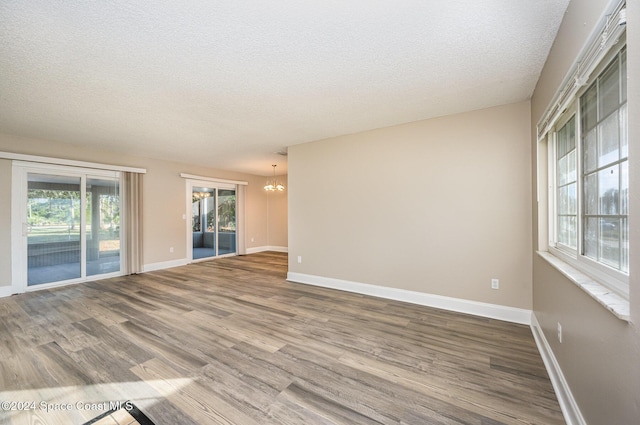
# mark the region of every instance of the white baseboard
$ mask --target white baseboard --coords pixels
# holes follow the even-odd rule
[[[587,425],[574,398],[567,382],[539,323],[534,313],[532,313],[531,323],[531,327],[533,335],[554,389],[565,419],[567,425]]]
[[[262,247],[257,247],[247,248],[246,251],[247,254],[250,254],[268,251],[284,252],[284,253],[288,252],[288,247],[284,246],[260,246]]]
[[[287,276],[287,280],[294,282],[329,288],[400,301],[464,313],[516,323],[531,325],[531,314],[530,310],[473,301],[406,290],[324,277],[299,273],[289,272]]]
[[[166,269],[176,267],[182,266],[188,264],[187,259],[177,259],[179,260],[174,260],[162,262],[147,264],[143,265],[143,273],[148,272]]]
[[[12,286],[3,286],[1,287],[0,288],[0,298],[12,296]]]

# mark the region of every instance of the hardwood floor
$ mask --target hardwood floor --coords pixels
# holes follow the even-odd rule
[[[59,424],[80,424],[110,409],[109,402],[131,400],[156,424],[465,424],[488,425],[511,424],[564,424],[560,409],[529,327],[371,297],[286,282],[286,254],[262,253],[239,257],[229,257],[173,269],[24,294],[0,299],[0,398],[26,410],[0,411],[0,423]]]

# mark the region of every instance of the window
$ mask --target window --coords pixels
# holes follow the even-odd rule
[[[557,242],[558,246],[562,246],[573,250],[577,249],[577,177],[576,148],[575,137],[576,133],[575,124],[575,115],[573,115],[569,121],[561,127],[557,133],[556,150],[557,160],[556,166],[557,184],[556,192],[557,200]]]
[[[554,253],[621,294],[628,295],[629,251],[629,236],[628,203],[629,196],[626,73],[626,47],[614,49],[593,73],[586,88],[576,93],[574,100],[557,119],[547,134],[550,184],[549,199],[549,249]]]
[[[592,84],[580,99],[582,154],[583,212],[583,255],[617,270],[628,273],[629,269],[628,247],[629,243],[628,206],[628,153],[626,88],[623,83],[626,79],[626,50],[623,49]]]

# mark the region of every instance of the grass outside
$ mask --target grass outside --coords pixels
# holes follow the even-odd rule
[[[53,243],[71,241],[79,241],[80,237],[80,227],[71,228],[66,225],[58,226],[50,225],[48,226],[34,226],[29,228],[28,235],[28,244],[36,244]],[[119,232],[106,229],[101,229],[99,233],[100,244],[100,252],[119,250],[120,248]],[[86,232],[88,239],[91,239],[91,230],[89,225]]]

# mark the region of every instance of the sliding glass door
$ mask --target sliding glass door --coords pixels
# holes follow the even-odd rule
[[[17,223],[22,226],[17,232],[19,236],[17,260],[13,267],[18,268],[18,287],[24,290],[33,287],[41,288],[88,280],[96,276],[117,275],[121,272],[120,249],[120,172],[105,172],[103,176],[97,171],[70,167],[34,165],[15,168],[16,189],[14,213],[23,218]]]
[[[28,286],[81,278],[81,177],[47,174],[29,173],[27,179],[28,183],[27,200],[27,246],[28,266],[27,270]]]
[[[119,272],[120,268],[120,183],[118,179],[88,177],[86,185],[86,207],[84,217],[86,217],[86,274],[88,276]]]
[[[191,209],[190,248],[192,261],[227,255],[233,255],[237,254],[236,233],[236,191],[235,186],[227,185],[215,185],[205,182],[193,182],[188,185],[191,197],[190,202]]]
[[[216,228],[215,212],[216,194],[216,188],[194,187],[192,191],[192,242],[193,252],[192,259],[200,259],[216,256],[215,232]]]
[[[236,247],[236,190],[235,189],[218,189],[218,204],[217,208],[218,232],[218,255],[235,254],[237,250]]]

